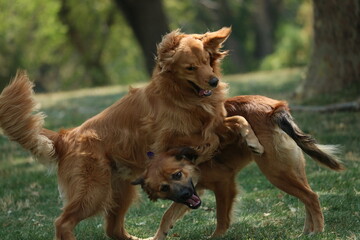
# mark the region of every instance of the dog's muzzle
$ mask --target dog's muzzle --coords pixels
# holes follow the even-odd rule
[[[203,97],[207,97],[212,95],[212,90],[203,89],[193,82],[192,81],[188,81],[192,86],[198,95],[198,96]],[[219,83],[219,79],[215,77],[212,77],[208,82],[209,86],[211,86],[213,88],[217,87]]]
[[[209,81],[208,83],[210,86],[215,88],[215,86],[216,88],[219,82],[219,79],[215,77],[212,77]]]
[[[189,183],[191,183],[187,186],[181,186],[183,187],[179,190],[178,191],[176,195],[168,199],[175,201],[173,202],[182,203],[186,205],[190,208],[192,209],[196,209],[200,207],[201,205],[201,200],[199,196],[197,194],[194,186],[192,181],[190,179]]]

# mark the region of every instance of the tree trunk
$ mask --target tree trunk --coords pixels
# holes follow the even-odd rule
[[[75,22],[76,20],[71,14],[71,8],[69,0],[61,0],[61,7],[59,13],[59,17],[63,24],[67,26],[67,33],[69,40],[73,46],[79,54],[84,65],[85,65],[86,71],[85,77],[90,80],[92,86],[99,86],[106,85],[110,84],[110,79],[108,76],[104,66],[101,61],[101,57],[108,38],[110,28],[113,23],[113,13],[111,12],[107,17],[106,21],[102,24],[107,25],[101,29],[94,27],[94,31],[91,31],[93,35],[89,37],[89,36],[84,29],[79,29]],[[95,38],[97,41],[96,43]]]
[[[145,59],[146,69],[151,76],[155,63],[154,58],[156,55],[156,45],[160,42],[163,35],[169,32],[168,23],[166,18],[161,0],[113,0],[116,4],[122,11],[127,20],[131,27],[141,47]]]
[[[226,48],[230,50],[229,58],[233,65],[233,68],[231,72],[243,72],[245,69],[245,60],[246,58],[244,53],[245,51],[243,44],[244,46],[244,44],[240,42],[241,37],[239,35],[238,37],[238,32],[233,29],[232,33],[228,39],[225,43]],[[218,17],[222,26],[219,27],[228,26],[237,27],[236,23],[234,23],[235,18],[232,10],[227,0],[221,0],[220,5],[217,12],[218,12],[219,16]]]
[[[255,55],[256,59],[262,59],[274,51],[275,39],[275,31],[278,19],[278,16],[281,4],[281,0],[254,0],[254,6],[253,15],[255,27],[254,31],[255,31],[255,41],[256,46],[255,51]]]
[[[332,93],[344,89],[352,87],[360,87],[360,0],[348,0],[344,1],[338,0],[313,0],[314,12],[314,40],[312,57],[309,64],[305,81],[298,93],[300,98],[310,98],[316,95],[326,93]]]
[[[230,50],[228,58],[231,63],[227,70],[230,72],[243,72],[246,68],[244,43],[243,45],[241,41],[241,36],[238,35],[241,27],[234,16],[234,11],[229,4],[228,0],[213,1],[205,0],[196,1],[197,7],[197,18],[204,22],[206,26],[211,25],[217,29],[210,29],[212,30],[216,30],[221,28],[225,26],[232,27],[232,32],[230,36],[225,43],[225,49]]]

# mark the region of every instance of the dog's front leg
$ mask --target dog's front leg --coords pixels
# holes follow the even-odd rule
[[[225,126],[228,131],[227,132],[223,138],[226,139],[225,144],[229,143],[229,139],[234,139],[234,133],[236,137],[240,134],[241,136],[246,142],[248,146],[251,150],[253,152],[260,155],[264,152],[264,148],[259,141],[252,128],[248,122],[244,117],[240,116],[232,116],[230,117],[226,117],[224,123]],[[223,143],[222,146],[224,145]]]
[[[163,216],[159,227],[153,239],[154,240],[163,240],[167,237],[168,232],[173,226],[177,220],[183,216],[189,209],[186,205],[174,202],[167,210]]]

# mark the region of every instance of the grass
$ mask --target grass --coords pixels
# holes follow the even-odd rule
[[[293,112],[294,116],[302,129],[316,137],[322,143],[342,145],[342,159],[348,168],[345,172],[337,173],[320,167],[313,161],[308,159],[307,164],[308,179],[313,189],[319,194],[325,216],[326,232],[311,237],[303,236],[298,239],[360,239],[360,180],[359,176],[360,158],[359,144],[360,140],[360,112],[318,114],[302,112]],[[30,239],[51,239],[54,234],[53,221],[60,214],[62,205],[57,190],[56,175],[48,174],[46,168],[33,161],[17,144],[8,142],[6,138],[0,134],[0,240]],[[238,197],[233,223],[224,239],[296,239],[301,233],[304,217],[304,207],[299,200],[280,191],[269,183],[253,163],[241,172],[238,177],[241,193]],[[43,110],[48,116],[45,127],[56,130],[60,128],[78,125],[86,119],[102,110],[127,92],[127,87],[119,86],[52,94],[45,94],[37,96],[42,105]],[[230,95],[251,94],[260,94],[279,99],[290,99],[292,93],[301,80],[302,69],[293,69],[273,72],[264,72],[242,75],[227,76],[224,80],[230,83]],[[214,229],[216,223],[215,216],[215,201],[212,192],[207,192],[203,198],[203,206],[198,210],[192,211],[179,221],[169,233],[168,239],[176,240],[193,239],[206,239]],[[170,202],[166,201],[151,202],[142,194],[139,203],[130,209],[126,221],[126,228],[131,234],[141,237],[148,237],[154,234],[162,216]],[[98,216],[81,222],[76,229],[77,239],[107,239],[104,234],[102,217]],[[306,103],[320,104],[317,99]]]

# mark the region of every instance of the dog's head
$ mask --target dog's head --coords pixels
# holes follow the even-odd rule
[[[157,68],[156,72],[160,74],[172,74],[166,78],[172,79],[177,84],[183,86],[193,93],[194,93],[201,97],[211,96],[212,90],[218,86],[220,74],[220,60],[224,58],[227,54],[227,51],[221,51],[222,44],[229,36],[231,32],[231,28],[223,28],[214,32],[208,32],[204,34],[184,34],[177,30],[170,33],[164,36],[162,42],[158,45],[157,58]]]
[[[150,199],[154,201],[158,199],[168,199],[178,203],[182,203],[193,209],[197,208],[201,205],[201,201],[195,190],[194,183],[196,184],[199,173],[198,174],[198,169],[194,163],[197,157],[197,153],[191,148],[183,147],[185,148],[180,148],[172,149],[165,153],[152,157],[143,175],[132,183],[135,185],[140,184],[143,190],[146,192]]]

